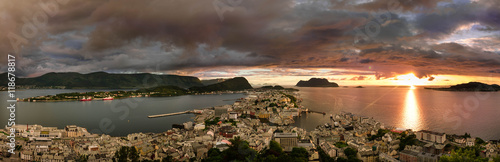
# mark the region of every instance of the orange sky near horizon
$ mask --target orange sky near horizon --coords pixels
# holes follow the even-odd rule
[[[407,73],[409,74],[398,75],[394,77],[384,78],[377,80],[374,75],[326,75],[304,76],[296,76],[284,75],[280,76],[272,75],[259,75],[243,76],[253,85],[259,86],[262,85],[282,85],[287,86],[294,85],[300,80],[307,80],[311,78],[325,78],[332,82],[338,83],[340,87],[341,86],[356,86],[360,85],[369,86],[413,86],[441,86],[454,85],[458,84],[471,82],[475,81],[484,83],[489,84],[500,84],[500,77],[471,76],[455,75],[433,75],[434,79],[435,80],[429,81],[429,77],[425,78],[420,78],[416,77],[413,73]],[[217,77],[210,78],[200,77],[200,79],[210,79],[221,78]],[[361,77],[363,79],[357,79]]]

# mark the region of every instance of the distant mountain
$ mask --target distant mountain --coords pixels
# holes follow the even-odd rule
[[[247,78],[241,77],[236,77],[234,78],[225,80],[225,81],[218,83],[205,86],[198,86],[190,88],[188,89],[192,91],[202,92],[221,91],[236,91],[248,89],[252,89],[253,88],[246,79]]]
[[[150,95],[153,97],[157,97],[174,96],[184,95],[188,94],[188,91],[185,89],[175,86],[157,86],[159,87],[145,88],[136,90],[136,92],[140,93],[144,93],[157,92]]]
[[[494,84],[490,85],[478,82],[468,82],[470,83],[465,83],[452,86],[451,86],[448,88],[428,88],[426,87],[425,89],[439,90],[444,91],[498,91],[500,90],[500,86],[496,84]]]
[[[218,79],[203,80],[201,80],[202,84],[205,86],[214,84],[222,82],[228,79],[220,78],[216,78]]]
[[[311,79],[307,81],[302,81],[304,80],[299,81],[296,85],[298,87],[339,87],[337,83],[331,82],[330,83],[327,79],[321,78],[311,78]]]
[[[278,90],[282,90],[295,91],[299,91],[298,89],[290,88],[285,88],[279,85],[274,85],[276,86],[264,86],[257,89],[255,90],[271,90],[269,89]]]
[[[285,89],[285,88],[279,85],[274,85],[276,86],[264,86],[260,88],[263,89],[273,89],[280,90]]]
[[[83,74],[72,72],[57,73],[51,72],[38,77],[30,78],[16,78],[16,85],[21,85],[26,86],[30,85],[40,87],[60,86],[64,86],[68,89],[75,88],[108,88],[112,89],[117,88],[145,88],[170,85],[185,88],[196,86],[204,86],[197,77],[172,75],[158,75],[146,73],[134,74],[112,74],[104,72],[96,72],[87,74]],[[0,85],[7,85],[7,79],[0,80]],[[5,76],[4,78],[6,78],[7,73],[2,73],[0,77]]]

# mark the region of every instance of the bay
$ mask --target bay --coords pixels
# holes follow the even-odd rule
[[[398,128],[405,128],[415,130],[428,130],[462,135],[467,132],[474,136],[482,138],[486,140],[496,140],[500,139],[500,92],[462,92],[440,91],[430,90],[419,87],[415,89],[408,87],[387,87],[370,86],[363,88],[346,88],[342,87],[332,88],[323,88],[301,87],[299,93],[303,100],[302,105],[309,109],[326,113],[326,115],[316,114],[310,113],[296,120],[295,126],[306,128],[308,130],[312,130],[318,125],[330,122],[330,114],[334,114],[342,112],[349,112],[361,116],[372,117],[378,121],[383,123],[387,126],[392,126]]]
[[[163,132],[172,128],[172,124],[180,124],[193,120],[194,115],[188,114],[167,117],[155,118],[147,118],[148,115],[152,115],[184,111],[234,103],[234,99],[243,98],[247,96],[244,94],[222,94],[220,95],[190,95],[170,97],[154,97],[134,98],[120,99],[109,101],[93,101],[81,102],[77,101],[65,102],[17,102],[16,115],[16,124],[39,124],[39,125],[63,128],[67,125],[75,125],[87,128],[89,132],[96,133],[105,133],[114,136],[125,136],[130,133],[147,132]],[[51,90],[34,89],[30,90],[17,91],[16,96],[23,98],[44,95],[51,95],[60,93],[98,91],[107,91],[105,90],[66,90],[62,89],[58,90],[50,89]],[[2,108],[0,111],[0,125],[6,126],[9,116],[8,109]],[[7,92],[3,90],[0,94],[0,104],[7,108]]]

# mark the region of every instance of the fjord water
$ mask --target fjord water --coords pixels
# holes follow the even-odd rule
[[[377,86],[362,88],[346,88],[342,87],[332,88],[298,88],[300,96],[303,100],[302,105],[309,109],[326,113],[328,115],[314,114],[309,114],[300,119],[296,120],[295,126],[303,127],[309,130],[320,124],[329,123],[331,114],[342,112],[350,112],[354,114],[373,118],[385,124],[385,126],[392,126],[398,128],[406,128],[416,130],[430,130],[444,132],[451,134],[463,134],[467,132],[474,136],[482,138],[486,140],[500,139],[500,92],[461,92],[439,91],[431,90],[420,88],[412,89],[409,87],[378,87]]]
[[[99,133],[105,133],[114,136],[125,136],[130,133],[147,132],[163,132],[172,128],[172,124],[180,124],[193,120],[194,115],[188,114],[167,117],[155,118],[147,118],[148,115],[152,115],[184,111],[234,103],[235,99],[247,97],[245,94],[223,94],[219,95],[190,95],[171,97],[154,97],[134,98],[120,99],[109,101],[88,101],[82,102],[78,101],[64,102],[17,102],[16,124],[35,124],[63,128],[67,125],[75,125],[87,128],[88,132]],[[31,90],[17,91],[16,94],[19,98],[24,98],[45,95],[52,95],[60,93],[94,91],[107,91],[105,90],[53,90]],[[3,128],[7,123],[9,112],[5,107],[0,110],[0,123]],[[3,90],[0,94],[0,104],[7,108],[7,92]]]
[[[368,117],[372,117],[388,126],[418,130],[424,129],[449,133],[463,134],[468,131],[471,135],[480,137],[486,140],[500,138],[500,92],[454,92],[427,90],[422,88],[412,89],[408,87],[387,87],[345,88],[341,87],[333,88],[312,88],[300,87],[299,95],[303,100],[302,105],[312,110],[326,112],[327,115],[315,114],[311,113],[297,119],[295,125],[312,131],[317,125],[329,122],[330,115],[344,111]],[[149,115],[176,112],[233,103],[235,99],[247,96],[243,94],[224,94],[220,95],[193,95],[170,97],[131,98],[111,101],[71,102],[17,102],[16,124],[37,124],[62,128],[67,125],[76,125],[84,127],[93,132],[99,133],[103,132],[115,136],[124,136],[130,133],[143,132],[161,132],[171,129],[172,124],[180,124],[191,120],[194,115],[190,114],[150,119],[146,117]],[[32,90],[16,91],[18,98],[24,98],[45,95],[52,95],[60,93],[93,91],[97,90]],[[9,112],[3,107],[0,111],[0,123],[2,127],[7,124]],[[6,107],[7,92],[3,91],[0,94],[0,103]],[[100,128],[101,121],[104,128]],[[108,128],[114,128],[111,132]]]

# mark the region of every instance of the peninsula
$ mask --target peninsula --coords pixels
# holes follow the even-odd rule
[[[104,100],[109,100],[125,98],[134,97],[164,97],[186,95],[208,94],[240,91],[248,89],[253,89],[246,79],[242,77],[235,77],[237,78],[228,79],[222,82],[210,85],[204,86],[197,86],[187,89],[176,86],[170,85],[166,85],[148,88],[143,88],[133,91],[121,91],[99,92],[81,92],[65,93],[53,95],[41,96],[33,97],[29,98],[19,99],[19,101],[36,102],[42,102],[65,101],[81,101]]]
[[[500,90],[500,86],[496,84],[494,84],[490,85],[478,82],[470,82],[468,83],[460,84],[452,86],[451,86],[448,88],[433,88],[425,87],[425,89],[437,90],[444,91],[484,91],[495,92]]]

